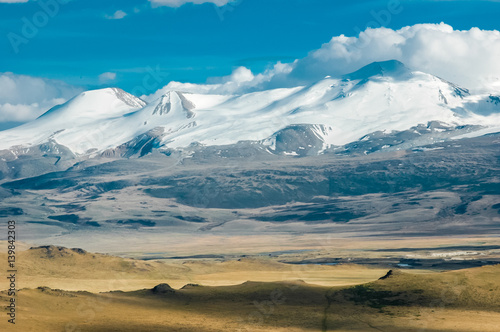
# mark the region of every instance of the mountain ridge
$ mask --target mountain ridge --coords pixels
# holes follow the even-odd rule
[[[138,156],[144,156],[145,151],[179,149],[184,149],[194,144],[205,146],[233,145],[245,141],[252,141],[263,146],[268,152],[296,156],[324,153],[327,149],[354,143],[374,133],[390,133],[407,131],[417,126],[439,121],[449,131],[466,126],[472,128],[467,134],[473,136],[473,132],[482,129],[481,135],[489,128],[500,128],[500,105],[489,95],[472,95],[468,90],[429,74],[412,71],[396,59],[382,62],[375,62],[339,79],[328,77],[308,86],[267,90],[237,95],[219,95],[187,93],[180,91],[169,91],[158,99],[148,104],[142,100],[116,88],[88,91],[76,96],[65,104],[54,107],[36,120],[16,128],[0,132],[0,150],[21,150],[49,142],[54,142],[67,148],[77,156],[98,155],[118,148],[121,152],[117,155],[129,157],[136,154],[124,150],[128,146],[135,151],[142,151]],[[139,149],[134,142],[142,142],[144,135],[154,137],[153,148]],[[281,148],[276,151],[277,138],[281,139]]]

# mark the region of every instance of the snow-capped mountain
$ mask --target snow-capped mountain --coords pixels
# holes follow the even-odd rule
[[[485,95],[471,95],[469,91],[432,75],[420,72],[413,72],[396,60],[372,64],[342,78],[326,78],[309,86],[268,90],[239,95],[219,95],[184,93],[180,91],[171,91],[149,104],[119,89],[107,89],[85,92],[62,105],[55,107],[34,121],[0,133],[0,149],[24,149],[51,142],[65,147],[77,155],[99,154],[124,156],[143,155],[155,148],[162,149],[184,148],[196,143],[202,146],[232,145],[242,141],[253,141],[272,153],[299,155],[315,154],[340,146],[352,147],[355,141],[364,146],[374,137],[383,144],[379,148],[392,148],[405,142],[405,147],[417,146],[434,139],[443,140],[459,135],[477,136],[500,131],[500,97]],[[393,140],[394,133],[406,131],[411,134],[407,140]],[[365,151],[375,151],[372,146]],[[419,130],[423,125],[428,131]],[[387,136],[389,141],[380,139]]]

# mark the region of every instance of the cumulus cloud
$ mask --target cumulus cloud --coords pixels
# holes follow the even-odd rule
[[[81,89],[71,86],[61,81],[51,80],[22,75],[18,75],[11,73],[0,73],[0,128],[2,123],[9,122],[26,122],[36,118],[54,106],[63,103],[81,91]]]
[[[219,7],[221,7],[231,2],[236,1],[234,0],[149,0],[152,4],[152,5],[156,7],[161,6],[165,6],[172,7],[176,8],[188,3],[197,4],[211,3]]]
[[[260,74],[255,74],[245,67],[236,68],[231,75],[207,79],[207,84],[195,84],[172,82],[152,95],[141,97],[151,100],[159,97],[169,90],[176,90],[195,93],[236,94],[265,89],[297,86],[309,84],[327,76],[338,77],[348,74],[376,61],[399,60],[413,70],[429,73],[475,91],[500,93],[500,32],[482,30],[475,28],[464,31],[454,30],[450,25],[442,24],[420,24],[396,30],[385,28],[367,29],[357,37],[338,36],[334,37],[320,48],[311,52],[304,58],[296,60],[292,63],[280,63]]]
[[[227,76],[210,78],[207,80],[207,84],[199,84],[185,83],[173,81],[168,84],[151,95],[145,96],[140,97],[148,102],[154,100],[160,97],[169,91],[176,91],[193,93],[212,94],[237,94],[271,88],[271,84],[276,85],[273,87],[281,87],[280,78],[285,79],[292,69],[292,65],[278,62],[271,68],[259,74],[254,75],[251,70],[245,67],[241,67],[235,68],[231,74]]]
[[[412,69],[433,74],[468,88],[479,89],[497,84],[500,78],[500,32],[482,30],[475,28],[464,31],[454,30],[450,25],[442,24],[420,24],[396,30],[386,28],[368,29],[363,32],[357,37],[347,37],[343,35],[334,37],[319,49],[312,52],[305,58],[298,61],[290,75],[291,80],[308,81],[320,79],[326,75],[338,76],[349,73],[375,61],[381,61],[395,59],[404,63]]]
[[[209,83],[222,84],[227,83],[229,82],[238,84],[242,83],[249,82],[255,79],[255,77],[251,70],[245,67],[242,66],[237,68],[233,71],[231,75],[226,76],[222,77],[209,78],[208,81]]]
[[[118,10],[112,15],[108,15],[104,16],[108,19],[110,19],[117,20],[122,19],[127,16],[127,13],[122,10]]]
[[[106,83],[112,81],[114,81],[116,78],[116,73],[110,72],[106,72],[100,75],[99,76],[99,81],[102,85],[102,83]]]

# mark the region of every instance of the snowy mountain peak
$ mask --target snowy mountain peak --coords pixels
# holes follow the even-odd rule
[[[128,105],[132,107],[139,108],[146,107],[147,103],[141,99],[134,96],[128,93],[121,89],[117,88],[111,88],[107,89],[103,89],[106,91],[110,90],[115,94],[117,98],[121,100]]]
[[[489,128],[490,132],[500,131],[500,104],[497,97],[486,95],[471,95],[468,91],[432,75],[420,72],[412,72],[400,62],[393,60],[371,64],[343,78],[327,78],[308,86],[267,90],[238,95],[218,95],[167,90],[161,97],[149,104],[119,89],[113,88],[85,92],[64,104],[54,108],[33,122],[0,133],[0,150],[18,146],[24,147],[39,146],[50,141],[66,148],[76,155],[88,155],[112,151],[111,155],[125,156],[146,154],[153,149],[185,149],[195,143],[205,146],[235,145],[239,142],[253,142],[271,153],[303,156],[321,153],[335,146],[345,146],[367,137],[377,137],[375,144],[380,141],[380,137],[371,133],[380,133],[385,137],[392,133],[410,131],[412,142],[427,134],[437,139],[446,138],[447,129],[439,128],[429,133],[412,130],[433,121],[446,124],[446,128]],[[394,140],[383,144],[393,146]],[[367,151],[377,149],[371,146]]]
[[[93,90],[86,91],[81,93],[72,99],[83,99],[92,100],[110,98],[116,99],[120,100],[130,106],[135,107],[143,107],[147,104],[140,99],[130,94],[119,88],[110,87],[110,88],[97,89]]]
[[[184,112],[188,118],[192,118],[194,115],[193,111],[196,107],[196,105],[186,97],[183,93],[175,91],[169,91],[159,99],[159,101],[153,111],[153,115],[165,115],[171,112]]]
[[[365,80],[370,78],[379,76],[386,77],[398,78],[402,79],[411,77],[412,71],[408,68],[402,63],[396,60],[389,60],[387,61],[379,62],[375,62],[368,65],[350,74],[343,76],[347,79],[352,80]]]
[[[27,146],[40,144],[52,140],[68,147],[74,152],[84,153],[88,147],[94,148],[99,146],[105,124],[109,121],[121,118],[146,106],[144,101],[120,89],[114,88],[99,89],[81,93],[64,104],[56,106],[35,120],[18,127],[7,130],[0,133],[0,149],[5,149],[16,145]],[[80,145],[85,145],[84,149]]]
[[[66,121],[76,120],[83,118],[91,118],[96,119],[103,118],[107,118],[111,116],[118,116],[135,109],[139,109],[145,107],[146,103],[140,99],[118,88],[105,88],[107,89],[92,90],[81,93],[64,104],[56,106],[38,118],[48,120],[47,117],[52,120],[64,117]]]

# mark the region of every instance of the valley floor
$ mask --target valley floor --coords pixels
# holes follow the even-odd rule
[[[269,283],[247,282],[238,286],[212,287],[189,285],[177,291],[164,284],[154,288],[131,292],[90,293],[86,292],[70,292],[45,288],[20,290],[18,297],[19,305],[15,329],[4,320],[0,324],[4,331],[166,331],[311,331],[430,331],[434,332],[457,331],[497,331],[500,324],[499,285],[498,273],[500,269],[496,266],[451,272],[421,275],[396,273],[389,278],[353,287],[333,287],[316,286],[300,282],[279,282]],[[7,296],[2,294],[1,301],[6,304]]]
[[[494,265],[499,251],[495,238],[483,239],[446,240],[428,239],[397,241],[337,241],[337,246],[320,250],[299,250],[236,256],[232,254],[151,259],[132,259],[53,246],[32,247],[20,245],[18,283],[16,325],[8,324],[6,315],[0,321],[0,331],[81,331],[272,331],[415,331],[438,332],[497,331],[500,324],[500,265]],[[5,290],[0,295],[0,302],[4,312],[10,298]],[[0,289],[8,289],[8,284],[2,279]],[[464,269],[472,264],[486,266]],[[1,263],[6,261],[5,254],[0,254]],[[399,263],[404,258],[408,264]]]

